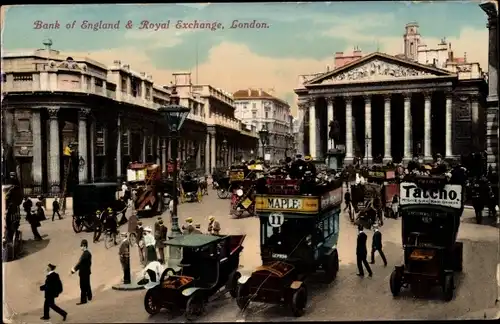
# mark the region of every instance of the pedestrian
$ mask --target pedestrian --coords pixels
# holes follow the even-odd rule
[[[144,229],[144,245],[146,249],[146,264],[151,263],[149,262],[157,261],[157,256],[155,246],[156,248],[156,241],[153,235],[152,234],[152,230],[149,226]]]
[[[156,243],[156,247],[159,258],[160,263],[164,264],[165,258],[164,250],[165,244],[166,239],[167,241],[167,234],[168,230],[160,216],[158,219],[156,223],[155,224],[155,235],[154,235]]]
[[[391,206],[393,214],[393,218],[396,219],[399,217],[399,202],[398,195],[394,195],[392,199],[392,202]]]
[[[382,249],[382,234],[379,230],[377,225],[373,225],[374,231],[374,233],[372,239],[372,240],[371,260],[370,264],[374,264],[375,263],[374,259],[375,255],[375,253],[377,250],[384,263],[384,266],[387,266],[387,261],[384,253]]]
[[[183,234],[191,234],[193,233],[195,229],[193,225],[193,219],[190,217],[189,216],[186,220],[186,224],[182,226],[182,230],[186,233]]]
[[[126,199],[127,201],[129,197],[128,198],[128,193],[129,189],[126,183],[127,182],[123,182],[121,187],[122,191],[122,198]]]
[[[136,233],[137,237],[136,238],[138,247],[139,255],[140,260],[141,264],[145,264],[145,255],[144,246],[145,248],[144,241],[144,230],[142,221],[138,221],[137,224]]]
[[[45,215],[45,211],[42,204],[41,203],[37,203],[36,211],[36,215],[39,221],[43,221],[48,219],[46,217]]]
[[[53,210],[52,221],[54,221],[56,213],[61,221],[62,218],[60,214],[60,205],[57,199],[54,199],[53,204],[52,203]]]
[[[86,239],[83,239],[80,246],[82,250],[82,254],[78,262],[71,271],[71,274],[73,274],[77,271],[79,272],[80,288],[81,293],[80,298],[80,302],[76,304],[79,305],[86,304],[87,302],[92,300],[92,295],[90,279],[91,272],[92,256],[88,248],[88,243]]]
[[[221,229],[220,224],[215,218],[214,216],[209,216],[208,233],[212,235],[219,235]]]
[[[356,274],[361,277],[364,277],[364,273],[363,266],[364,264],[364,266],[368,272],[369,276],[371,277],[373,273],[367,261],[367,236],[365,232],[364,234],[363,227],[364,226],[358,225],[358,229],[359,233],[358,232],[356,251],[357,263],[358,271],[360,271]]]
[[[23,205],[22,205],[27,217],[30,212],[31,214],[31,210],[33,206],[33,203],[31,199],[27,196],[24,199]]]
[[[130,263],[130,244],[127,233],[121,233],[120,235],[122,240],[121,241],[119,248],[119,257],[123,272],[123,284],[130,284],[131,282]]]
[[[41,225],[39,217],[38,218],[37,214],[33,213],[30,211],[28,211],[28,213],[26,217],[26,219],[30,225],[35,240],[42,240],[42,238],[38,231],[38,227],[42,226]],[[37,207],[40,208],[42,207]]]
[[[55,304],[55,300],[63,291],[63,286],[59,275],[55,272],[56,266],[49,263],[47,269],[47,274],[44,285],[40,286],[40,291],[44,291],[44,295],[45,299],[44,303],[42,320],[50,320],[49,311],[51,309],[63,317],[63,321],[66,321],[68,313],[59,307]]]
[[[351,194],[348,188],[345,194],[344,193],[344,198],[345,204],[344,213],[347,209],[349,212],[349,218],[351,222],[354,222],[354,216],[352,210]]]

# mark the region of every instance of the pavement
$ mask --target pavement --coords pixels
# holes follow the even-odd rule
[[[498,315],[495,306],[497,295],[497,267],[499,252],[499,232],[497,228],[475,224],[473,212],[465,209],[458,239],[464,242],[464,272],[458,276],[455,298],[449,302],[442,301],[439,292],[426,298],[413,297],[410,292],[404,292],[399,298],[392,298],[389,287],[389,277],[395,265],[402,264],[401,227],[400,220],[387,219],[382,227],[384,250],[390,265],[384,267],[377,255],[376,264],[372,266],[374,274],[372,278],[357,278],[355,250],[357,229],[347,221],[347,215],[342,215],[340,225],[339,253],[340,269],[336,280],[330,286],[313,281],[308,285],[309,297],[306,314],[299,319],[308,321],[393,320],[417,319],[424,320],[442,320],[476,318],[494,318]],[[78,274],[71,275],[70,270],[78,260],[81,252],[79,246],[81,239],[86,238],[91,242],[91,233],[73,233],[70,216],[60,220],[42,222],[40,233],[45,236],[42,242],[33,241],[28,224],[21,224],[27,252],[22,258],[4,264],[4,303],[4,313],[10,313],[13,323],[39,323],[42,314],[43,296],[39,289],[45,278],[46,265],[50,262],[56,265],[64,286],[64,291],[57,300],[57,304],[69,313],[67,323],[123,322],[143,322],[150,323],[185,322],[184,317],[163,313],[150,317],[143,308],[145,291],[118,291],[111,288],[121,282],[121,271],[117,247],[106,249],[103,242],[89,245],[93,260],[91,281],[94,297],[89,304],[77,306],[79,295]],[[223,233],[246,234],[240,265],[242,274],[250,274],[260,263],[259,222],[257,217],[235,219],[229,215],[229,200],[219,200],[213,190],[201,203],[186,203],[179,206],[180,225],[188,217],[201,224],[202,230],[206,230],[209,215],[216,216],[221,225]],[[220,298],[209,304],[205,314],[200,320],[204,322],[279,321],[297,321],[285,307],[253,303],[244,313],[240,312],[234,301],[228,295]],[[131,253],[131,267],[134,275],[141,271],[137,254]],[[61,323],[63,319],[51,311],[51,323]],[[145,218],[142,223],[152,226],[155,218]],[[166,224],[171,224],[166,213],[163,217]]]

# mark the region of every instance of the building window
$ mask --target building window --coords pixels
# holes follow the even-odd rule
[[[1,77],[2,78],[1,82],[4,83],[8,80],[7,79],[6,74],[2,72]]]
[[[103,125],[96,125],[96,155],[105,155],[106,153],[106,143],[105,136],[106,138],[106,133],[105,129]]]
[[[100,79],[96,78],[95,81],[95,86],[100,87],[104,86],[103,85],[103,81]]]
[[[129,130],[125,130],[122,134],[122,154],[125,155],[130,155],[130,134]]]
[[[151,98],[151,88],[147,87],[146,88],[146,95],[145,95],[148,100]]]
[[[257,112],[253,111],[255,112],[252,112],[252,118],[255,119],[257,118]]]
[[[268,119],[269,118],[269,114],[267,110],[265,113],[265,118]]]
[[[126,93],[128,91],[127,86],[127,82],[126,77],[123,77],[122,75],[121,80],[121,92]]]
[[[254,108],[256,108],[256,103],[252,103],[252,108],[256,109]]]
[[[147,136],[146,139],[147,147],[146,145],[147,149],[147,155],[151,155],[152,156],[154,151],[153,150],[153,140],[152,136]]]

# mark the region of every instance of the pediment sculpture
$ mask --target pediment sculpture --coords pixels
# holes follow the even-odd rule
[[[395,64],[380,60],[375,59],[360,66],[338,74],[329,79],[324,81],[323,83],[330,83],[350,81],[369,80],[401,78],[424,76],[432,76],[433,74],[420,70]]]

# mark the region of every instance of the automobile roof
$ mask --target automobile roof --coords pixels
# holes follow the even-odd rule
[[[200,248],[217,242],[222,240],[227,236],[217,236],[206,234],[189,234],[187,235],[182,235],[166,241],[166,245],[171,246],[179,247],[196,248]]]

